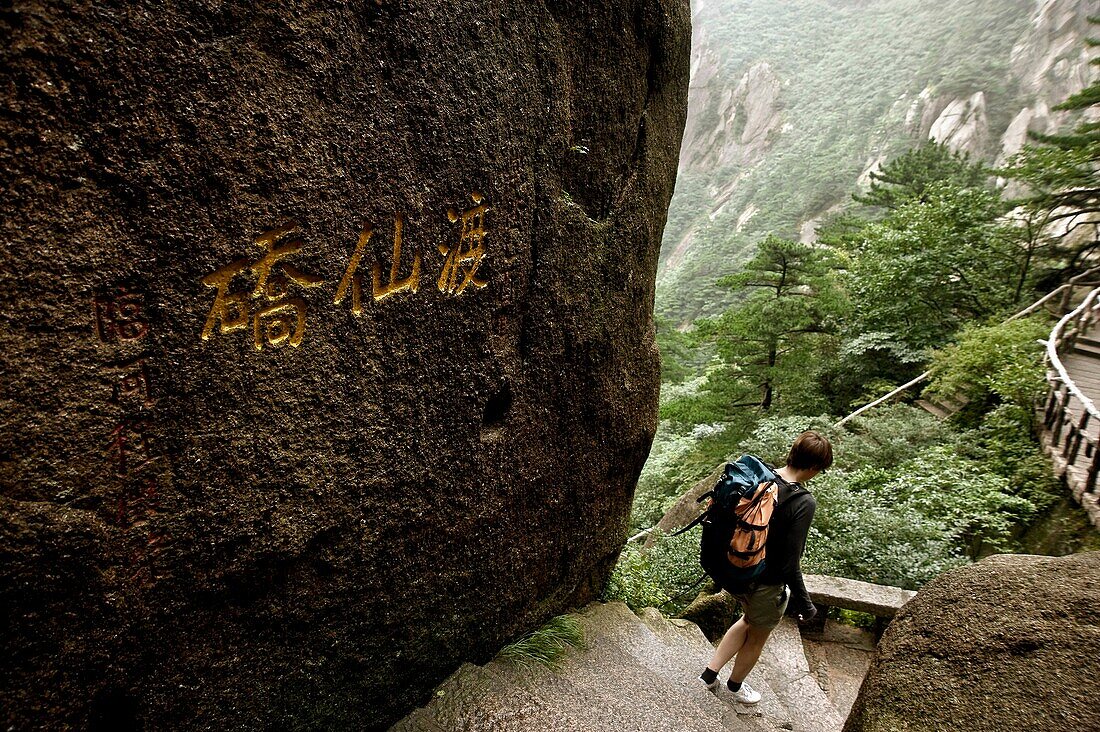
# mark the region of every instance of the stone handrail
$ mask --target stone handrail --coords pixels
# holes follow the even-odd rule
[[[892,618],[917,593],[911,590],[825,575],[805,575],[804,579],[807,590],[813,602],[818,605],[835,607],[867,613],[880,618]]]

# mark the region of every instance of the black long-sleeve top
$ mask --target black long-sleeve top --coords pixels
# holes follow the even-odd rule
[[[787,614],[794,616],[802,615],[806,621],[816,614],[816,609],[812,603],[805,586],[800,567],[800,560],[804,552],[809,530],[816,508],[816,498],[799,483],[792,483],[779,479],[778,503],[770,520],[766,549],[765,568],[757,581],[763,585],[787,585],[791,594]]]

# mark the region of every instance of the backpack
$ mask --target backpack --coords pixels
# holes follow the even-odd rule
[[[778,486],[775,472],[755,456],[745,455],[732,463],[728,463],[714,488],[698,498],[697,503],[710,499],[705,513],[675,534],[683,533],[699,523],[703,526],[700,548],[700,562],[703,568],[719,586],[734,594],[739,594],[748,590],[753,580],[764,571],[766,557],[765,546],[768,534],[768,526],[778,499]]]

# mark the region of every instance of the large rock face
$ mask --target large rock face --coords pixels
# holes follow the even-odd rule
[[[4,729],[370,729],[394,720],[464,659],[483,660],[513,635],[594,594],[618,554],[634,486],[655,428],[658,364],[651,320],[655,266],[684,123],[690,35],[687,0],[552,2],[181,3],[163,6],[112,1],[93,3],[17,2],[4,10],[2,156],[4,219],[0,464],[0,600],[4,608],[0,717]]]
[[[1096,681],[1100,676],[1100,552],[1056,558],[1002,554],[945,574],[923,588],[898,615],[886,633],[845,728],[845,732],[910,732],[1036,730],[1068,732],[1100,729]]]

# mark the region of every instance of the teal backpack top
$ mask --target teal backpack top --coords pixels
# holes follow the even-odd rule
[[[723,475],[719,479],[712,491],[715,502],[724,509],[732,509],[742,497],[749,497],[758,485],[776,480],[776,473],[755,455],[743,455],[737,461],[726,464]],[[705,500],[709,495],[705,494],[699,498],[698,502]]]

